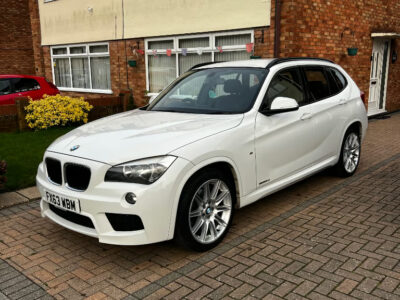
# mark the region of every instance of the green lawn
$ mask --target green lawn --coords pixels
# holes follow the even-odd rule
[[[17,133],[0,133],[0,160],[5,159],[8,165],[6,174],[7,180],[5,187],[5,191],[10,191],[35,185],[35,178],[38,165],[42,160],[45,149],[58,137],[73,129],[71,126],[66,128],[53,128],[46,130],[33,132],[33,131]]]

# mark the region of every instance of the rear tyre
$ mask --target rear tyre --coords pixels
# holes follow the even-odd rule
[[[359,134],[354,130],[348,130],[346,133],[342,144],[340,157],[338,162],[334,168],[337,174],[342,177],[347,177],[352,176],[355,172],[359,164],[361,151],[361,143]]]
[[[183,190],[180,199],[175,229],[175,238],[178,243],[185,247],[199,252],[208,250],[214,247],[222,241],[229,229],[231,225],[235,200],[235,189],[232,180],[222,172],[216,169],[209,169],[200,173],[188,181]]]

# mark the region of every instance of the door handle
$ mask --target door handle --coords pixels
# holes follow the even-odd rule
[[[312,118],[312,114],[310,113],[304,113],[300,118],[301,120],[305,120],[310,119]]]
[[[344,99],[340,99],[338,103],[339,105],[343,105],[347,103],[348,102]]]

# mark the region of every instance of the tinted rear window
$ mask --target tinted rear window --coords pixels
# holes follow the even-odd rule
[[[39,84],[35,79],[27,78],[13,78],[12,80],[14,87],[15,93],[36,90],[40,89],[40,85]]]
[[[11,88],[11,84],[9,79],[0,79],[0,95],[6,95],[11,93],[12,92]]]
[[[339,92],[343,90],[346,87],[347,83],[346,79],[345,78],[342,74],[341,72],[336,69],[332,68],[330,68],[330,72],[334,81],[335,81],[337,87]]]
[[[311,101],[317,101],[326,98],[330,96],[330,92],[329,87],[328,80],[325,74],[324,69],[323,67],[305,67],[304,70],[306,79],[311,97]]]

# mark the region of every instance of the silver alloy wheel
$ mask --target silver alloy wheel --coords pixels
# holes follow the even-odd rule
[[[190,205],[189,212],[189,222],[190,230],[194,238],[199,242],[203,244],[208,244],[217,240],[225,231],[229,222],[232,210],[232,200],[230,191],[226,183],[219,179],[211,179],[202,184],[195,193]]]
[[[347,137],[344,145],[343,152],[343,165],[346,171],[346,172],[350,173],[354,172],[357,166],[359,161],[360,149],[360,144],[358,135],[354,133],[350,133]]]

